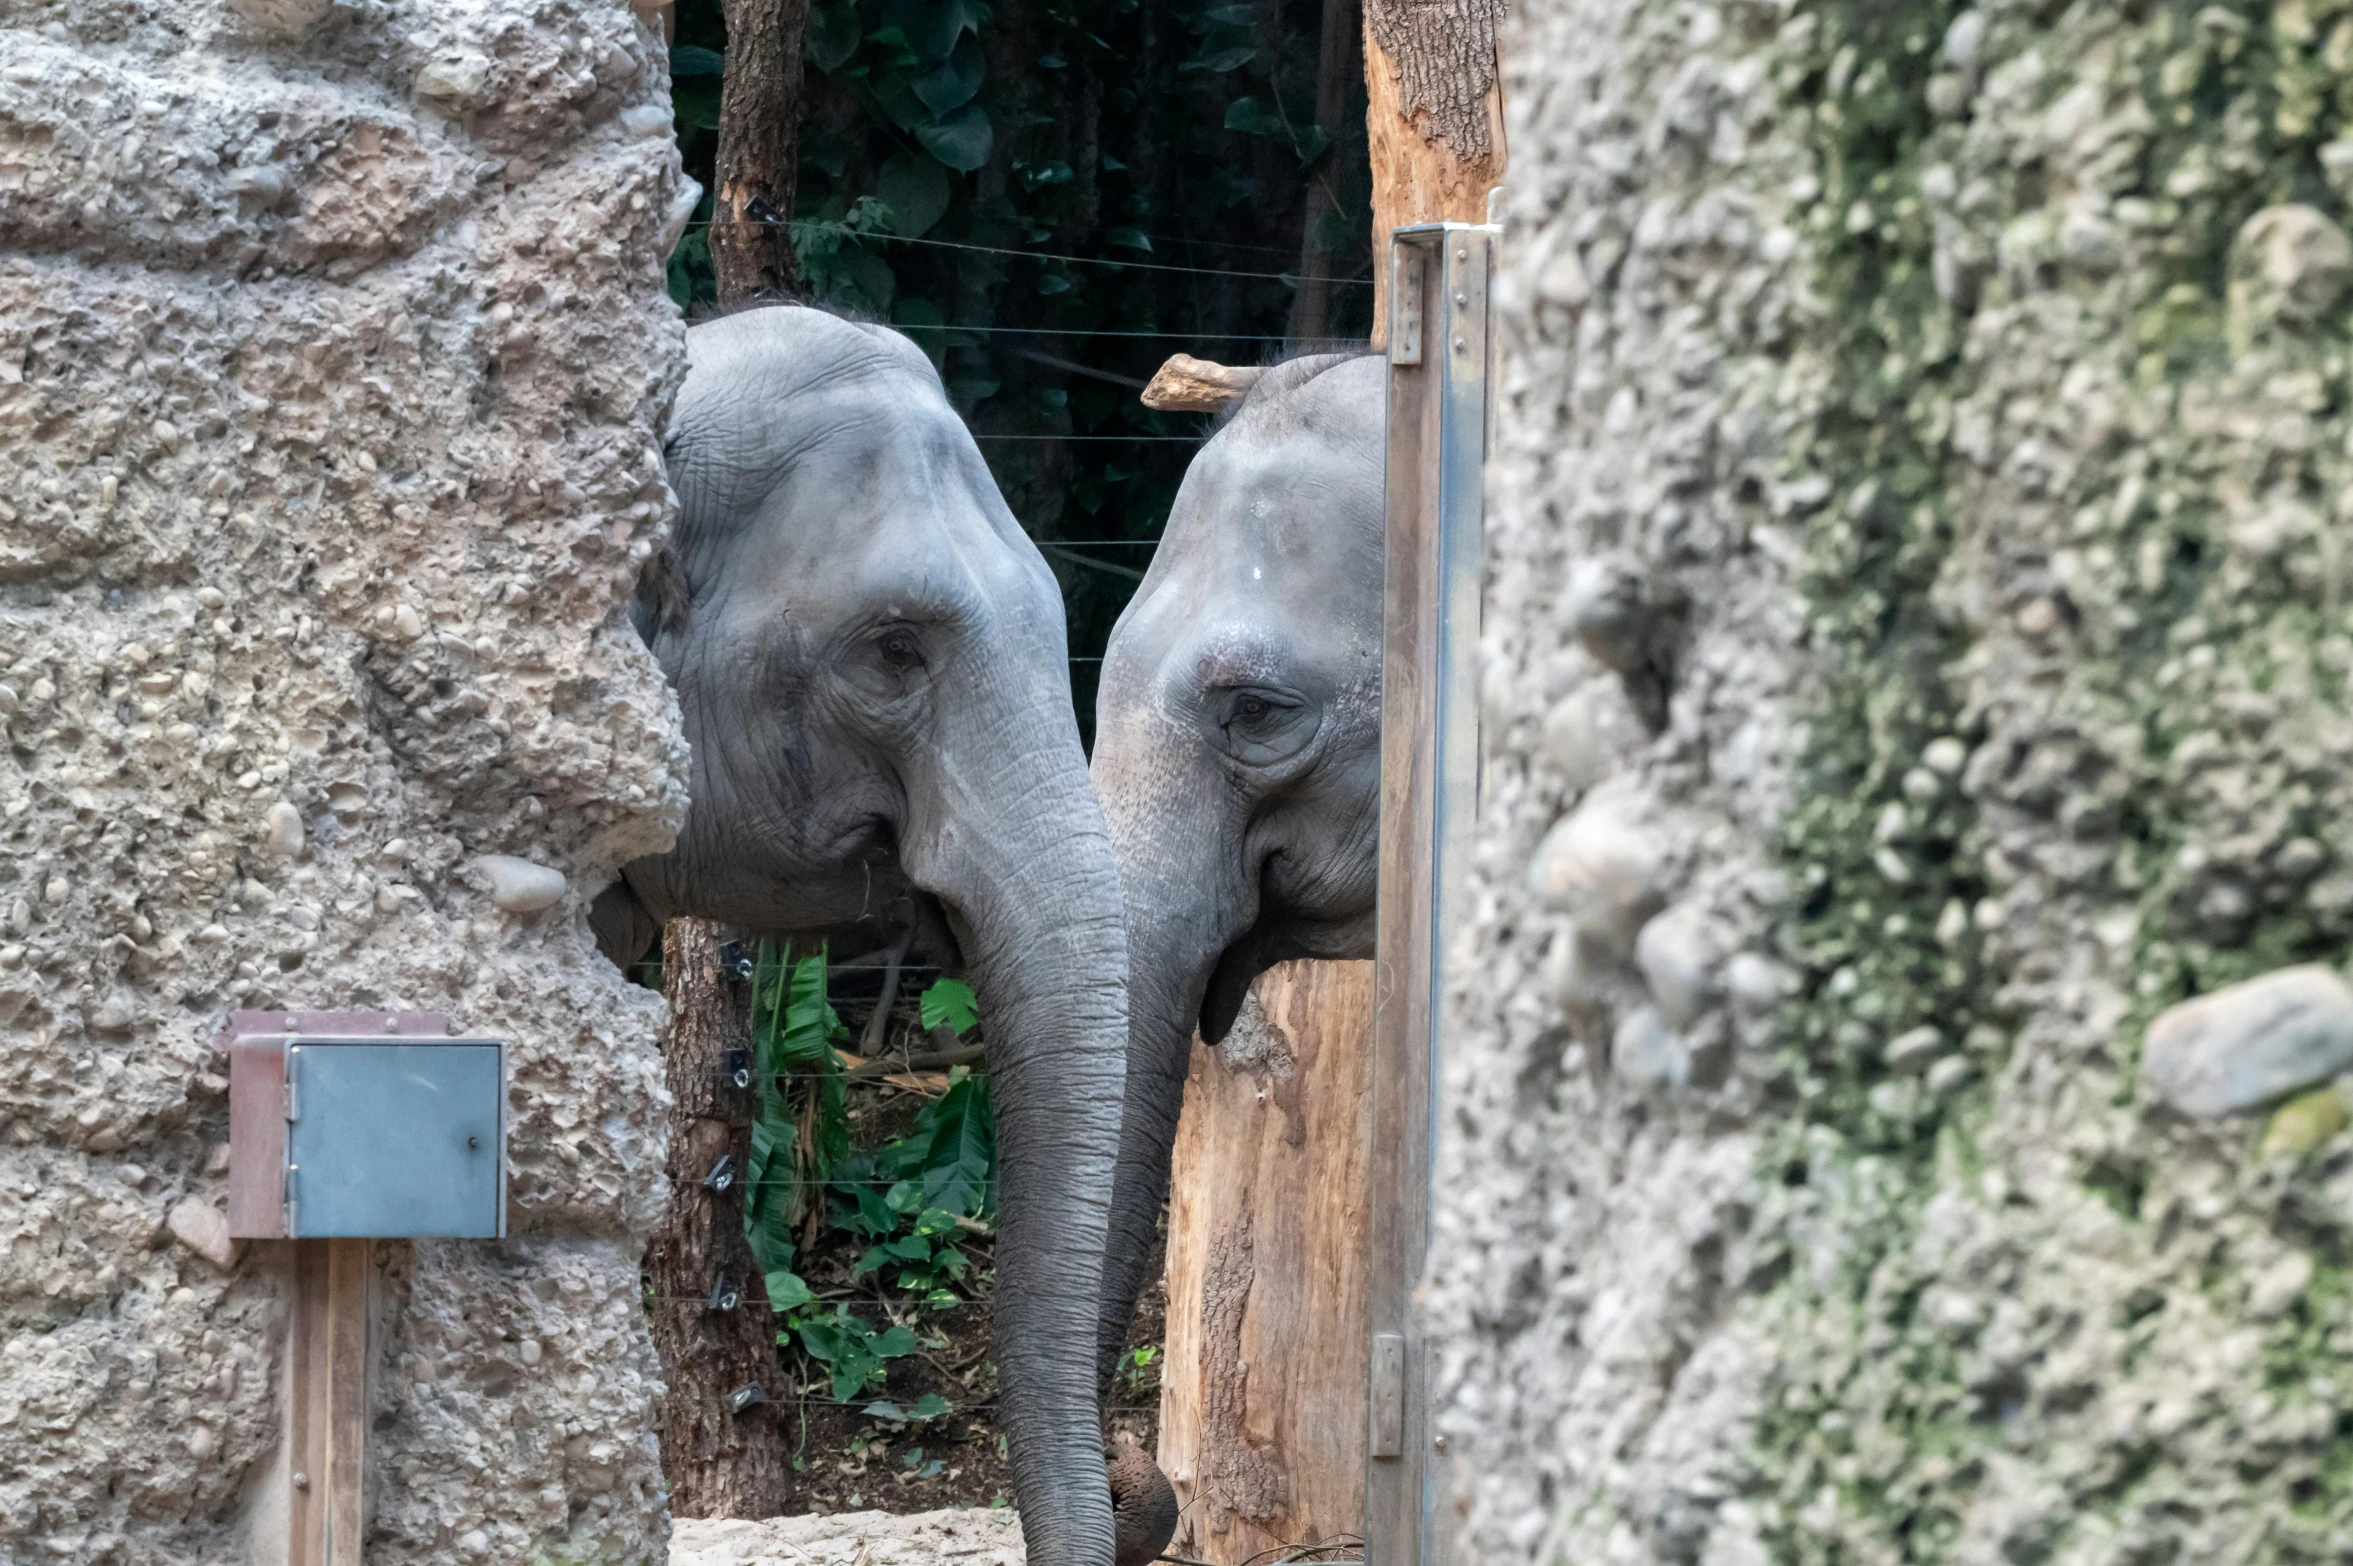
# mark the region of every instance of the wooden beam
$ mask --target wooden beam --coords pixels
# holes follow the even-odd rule
[[[1235,1566],[1279,1547],[1361,1535],[1364,1484],[1365,1278],[1370,1201],[1368,1160],[1372,963],[1291,962],[1261,976],[1233,1034],[1216,1050],[1196,1041],[1174,1153],[1167,1267],[1168,1309],[1158,1459],[1186,1510],[1168,1553],[1217,1566]]]
[[[288,1566],[359,1566],[362,1556],[368,1416],[368,1319],[373,1242],[365,1239],[310,1239],[293,1241],[293,1308],[289,1335]]]
[[[1487,285],[1492,233],[1480,227],[1400,233],[1392,242],[1396,321],[1390,349],[1381,790],[1370,1184],[1375,1192],[1368,1288],[1374,1367],[1365,1416],[1374,1431],[1366,1479],[1366,1559],[1380,1566],[1436,1566],[1444,1557],[1442,1466],[1431,1435],[1427,1397],[1428,1352],[1414,1298],[1427,1252],[1431,1142],[1440,1059],[1439,957],[1467,913],[1468,840],[1480,793],[1476,651],[1483,552],[1483,478],[1488,406]]]

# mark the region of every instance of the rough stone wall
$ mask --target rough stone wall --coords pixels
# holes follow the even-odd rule
[[[1891,0],[1533,0],[1506,46],[1513,166],[1486,649],[1489,768],[1476,921],[1455,951],[1450,996],[1465,1044],[1449,1064],[1430,1302],[1445,1348],[1437,1379],[1458,1521],[1477,1560],[1735,1563],[2324,1561],[2353,1547],[2353,1148],[2330,1076],[2353,1063],[2353,1019],[2327,977],[2226,989],[2292,963],[2339,964],[2353,929],[2353,722],[2349,722],[2347,203],[2353,184],[2353,10],[2339,0],[2223,5]],[[2141,1069],[2151,1022],[2192,995],[2219,991],[2213,1012],[2175,1013]]]
[[[661,261],[685,214],[660,45],[616,0],[5,0],[0,23],[0,1023],[0,1559],[118,1563],[264,1559],[280,1512],[282,1245],[230,1243],[221,1213],[227,1110],[215,1032],[233,1007],[426,1007],[513,1042],[511,1241],[383,1245],[372,1562],[658,1559],[667,1534],[648,1412],[657,1373],[637,1303],[637,1255],[662,1199],[657,1000],[595,957],[581,910],[618,861],[667,843],[682,809],[682,742],[658,673],[614,611],[671,511],[653,436],[684,366],[682,329],[662,290]]]

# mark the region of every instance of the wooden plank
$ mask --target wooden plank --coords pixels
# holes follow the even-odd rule
[[[1185,1511],[1168,1553],[1221,1566],[1234,1566],[1277,1547],[1361,1535],[1364,1479],[1365,1292],[1368,1234],[1372,963],[1292,962],[1261,976],[1233,1033],[1217,1050],[1196,1042],[1174,1151],[1167,1280],[1169,1302],[1158,1457]]]
[[[283,1036],[234,1036],[228,1044],[230,1092],[230,1151],[227,1212],[230,1235],[237,1238],[279,1238],[284,1236],[285,1150],[287,1136],[285,1114],[285,1056]]]
[[[328,1497],[331,1361],[329,1296],[331,1292],[331,1240],[293,1241],[293,1295],[288,1342],[288,1566],[329,1566]]]
[[[1424,353],[1416,364],[1392,364],[1389,381],[1381,815],[1375,970],[1370,1185],[1382,1198],[1373,1207],[1368,1268],[1367,1331],[1401,1339],[1400,1386],[1368,1397],[1367,1420],[1375,1402],[1394,1401],[1401,1439],[1396,1455],[1369,1458],[1366,1469],[1366,1560],[1396,1566],[1419,1562],[1424,1492],[1422,1345],[1410,1301],[1427,1243],[1431,972],[1434,835],[1435,701],[1438,598],[1436,534],[1440,404],[1436,353]],[[1443,320],[1438,269],[1425,265],[1411,274],[1424,322]]]
[[[359,1566],[361,1559],[368,1410],[367,1319],[373,1242],[366,1239],[335,1239],[322,1242],[328,1250],[326,1317],[326,1418],[325,1481],[327,1560],[330,1566]]]

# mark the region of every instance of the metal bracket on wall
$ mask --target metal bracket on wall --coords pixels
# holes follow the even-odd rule
[[[1427,1253],[1432,1155],[1444,1045],[1442,953],[1467,911],[1468,847],[1481,789],[1476,662],[1484,555],[1484,482],[1491,413],[1489,291],[1496,226],[1447,223],[1398,228],[1391,237],[1392,304],[1387,429],[1387,551],[1371,1164],[1372,1222],[1368,1314],[1371,1341],[1365,1514],[1366,1560],[1376,1566],[1439,1566],[1445,1452],[1429,1426],[1427,1342],[1412,1300]]]

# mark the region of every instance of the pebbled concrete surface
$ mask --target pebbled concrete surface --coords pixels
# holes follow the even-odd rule
[[[680,1519],[675,1523],[668,1566],[1020,1566],[1024,1558],[1019,1520],[1012,1512],[973,1508],[900,1515],[872,1512],[786,1517],[757,1521]]]
[[[620,861],[668,842],[682,810],[682,747],[669,694],[616,609],[672,512],[655,438],[683,366],[683,330],[662,290],[662,260],[691,200],[670,141],[665,53],[618,0],[13,0],[0,7],[0,1039],[0,1557],[116,1565],[268,1559],[279,1488],[281,1248],[228,1241],[218,1214],[227,1109],[212,1035],[233,1007],[428,1007],[513,1041],[512,1240],[382,1245],[372,1562],[657,1561],[668,1536],[647,1412],[658,1374],[637,1306],[637,1254],[663,1196],[657,1001],[594,956],[581,910]],[[494,902],[489,855],[525,858],[565,878],[552,907]]]

